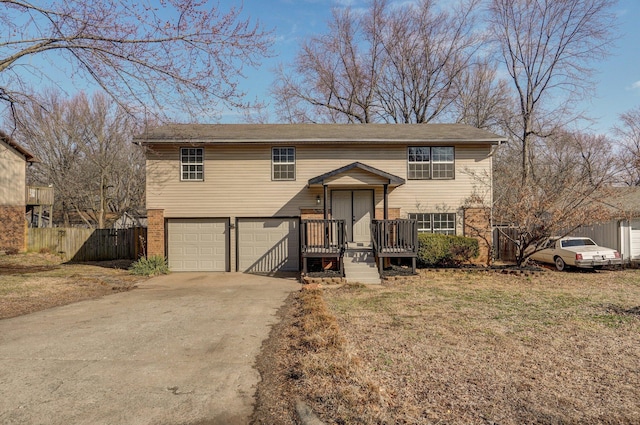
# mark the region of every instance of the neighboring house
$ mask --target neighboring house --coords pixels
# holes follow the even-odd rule
[[[26,246],[26,222],[25,218],[26,206],[26,165],[37,161],[33,155],[19,145],[7,134],[0,132],[0,250],[13,250],[24,251]]]
[[[297,271],[305,269],[308,261],[341,260],[345,250],[360,250],[368,258],[404,257],[414,259],[417,251],[417,231],[463,235],[468,232],[465,223],[473,221],[475,225],[487,215],[485,210],[463,208],[478,181],[472,175],[491,175],[493,150],[505,139],[489,132],[461,124],[377,124],[355,125],[313,124],[217,125],[169,125],[151,129],[136,140],[147,148],[147,180],[148,255],[165,255],[173,271],[201,270],[254,272]]]
[[[132,211],[126,211],[116,220],[114,222],[112,226],[115,229],[125,229],[139,227],[147,227],[147,221],[146,212],[134,210]]]

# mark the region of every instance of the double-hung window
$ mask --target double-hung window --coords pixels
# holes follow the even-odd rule
[[[204,181],[204,167],[203,148],[181,148],[180,154],[181,168],[181,181]]]
[[[454,147],[408,147],[408,179],[422,180],[425,179],[454,179],[455,175]]]
[[[272,150],[272,180],[295,180],[295,147],[274,147]]]
[[[437,233],[451,235],[456,235],[456,213],[410,213],[408,218],[417,220],[418,233]]]

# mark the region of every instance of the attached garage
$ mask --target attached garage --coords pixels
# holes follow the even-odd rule
[[[229,262],[228,235],[229,219],[211,219],[207,218],[193,219],[181,219],[173,218],[167,220],[167,240],[169,268],[173,271],[227,271]]]
[[[253,273],[271,273],[279,271],[299,271],[299,218],[260,218],[258,219],[238,219],[237,231],[238,237],[238,271]]]

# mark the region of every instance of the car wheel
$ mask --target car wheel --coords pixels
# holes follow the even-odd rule
[[[566,269],[566,265],[564,261],[561,257],[557,256],[554,259],[556,267],[558,271],[562,271]]]

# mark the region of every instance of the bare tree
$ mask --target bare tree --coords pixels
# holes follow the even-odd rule
[[[531,173],[533,139],[550,134],[549,130],[561,124],[558,119],[567,117],[570,102],[587,93],[592,87],[591,78],[593,61],[606,55],[612,40],[613,16],[611,9],[616,0],[492,0],[489,7],[490,25],[495,42],[499,44],[503,58],[517,94],[519,119],[516,126],[509,129],[512,137],[520,143],[521,153],[521,180],[526,183]]]
[[[521,175],[519,167],[513,167],[512,161],[520,155],[519,149],[507,146],[499,151],[500,159],[496,161],[494,200],[494,215],[496,223],[517,230],[514,235],[508,234],[517,247],[516,258],[520,266],[549,236],[563,236],[583,225],[598,223],[608,219],[612,213],[611,204],[616,195],[611,185],[612,179],[611,141],[604,136],[593,135],[577,132],[562,131],[553,136],[535,139],[538,154],[532,158],[532,168],[536,171],[530,175],[526,184],[517,184]],[[481,199],[487,200],[486,191],[477,190],[473,199],[477,204]]]
[[[619,138],[618,153],[616,161],[618,172],[618,178],[619,182],[629,186],[640,186],[640,106],[639,106],[620,115],[620,122],[615,129],[615,133]]]
[[[385,35],[382,39],[386,59],[378,89],[378,96],[384,112],[382,120],[400,123],[426,123],[435,119],[445,112],[457,96],[456,81],[471,64],[473,58],[482,42],[481,36],[473,33],[475,21],[474,11],[478,9],[479,1],[473,0],[459,3],[449,11],[433,0],[422,0],[415,6],[394,9],[387,13]]]
[[[144,206],[144,188],[145,184],[144,155],[142,148],[132,143],[133,135],[139,130],[132,117],[105,94],[96,94],[90,99],[82,93],[68,100],[60,96],[59,92],[49,90],[43,100],[21,105],[12,123],[17,129],[14,136],[42,161],[30,170],[30,179],[39,184],[53,185],[56,195],[56,209],[62,212],[65,225],[69,225],[69,217],[72,212],[84,220],[87,227],[104,228],[108,223],[108,218],[115,219],[125,212]]]
[[[242,75],[243,66],[253,65],[268,52],[271,42],[269,34],[240,15],[242,9],[233,7],[225,12],[220,7],[201,0],[183,0],[151,1],[106,0],[98,1],[72,0],[34,3],[28,0],[0,0],[0,21],[4,35],[0,42],[0,101],[11,108],[31,98],[30,86],[36,81],[51,81],[51,70],[67,70],[60,63],[69,64],[72,80],[96,83],[120,105],[136,105],[147,114],[167,116],[169,111],[187,113],[194,117],[212,110],[219,103],[240,105],[242,94],[237,85],[237,78]],[[34,55],[44,61],[32,61]]]
[[[332,13],[333,20],[329,22],[329,34],[314,37],[303,43],[294,63],[294,72],[287,72],[282,66],[278,71],[277,81],[274,85],[273,93],[278,102],[278,114],[285,120],[291,122],[312,122],[319,119],[331,122],[367,123],[374,122],[376,106],[374,95],[378,82],[382,48],[380,40],[383,23],[383,13],[386,6],[386,0],[375,0],[366,15],[357,15],[349,9],[334,9]]]
[[[465,124],[480,128],[498,131],[505,127],[511,113],[510,108],[512,104],[510,92],[507,81],[497,77],[497,63],[491,64],[485,59],[471,65],[463,71],[456,81],[457,86],[456,91],[457,95],[454,101],[454,113],[456,117],[456,122]]]
[[[376,122],[423,123],[439,118],[449,107],[457,95],[454,82],[470,64],[480,45],[472,30],[479,0],[466,0],[450,10],[434,0],[428,0],[390,5],[387,0],[373,0],[366,11],[357,13],[349,9],[334,10],[328,33],[308,40],[301,47],[292,70],[280,69],[272,92],[278,103],[278,112],[285,121],[296,122],[322,120],[332,122],[367,123]]]

